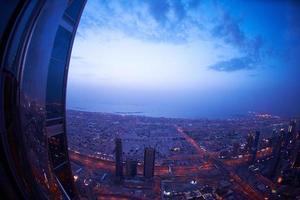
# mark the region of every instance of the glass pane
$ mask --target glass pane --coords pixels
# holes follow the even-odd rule
[[[65,64],[59,61],[52,59],[51,59],[49,67],[48,78],[47,91],[46,104],[47,114],[47,118],[51,118],[58,117],[62,116],[64,108],[63,106],[64,98],[63,100],[64,84]]]
[[[70,43],[72,38],[72,34],[67,30],[61,26],[59,26],[55,40],[52,52],[52,57],[61,61],[66,62],[67,57],[68,55]]]
[[[73,0],[71,4],[66,11],[67,14],[74,20],[76,20],[78,17],[80,13],[81,7],[82,9],[82,5],[84,2],[84,0]]]
[[[66,162],[67,157],[65,153],[65,138],[64,134],[59,134],[54,136],[53,136],[48,139],[49,151],[50,152],[53,165],[54,168],[58,167],[60,165],[65,162]]]

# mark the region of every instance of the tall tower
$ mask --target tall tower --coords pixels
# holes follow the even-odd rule
[[[289,145],[289,157],[290,161],[292,164],[296,162],[299,151],[300,144],[299,137],[299,132],[297,132],[296,127],[296,122],[295,120],[291,120],[289,125],[288,130],[290,138]]]
[[[300,168],[300,151],[298,152],[297,153],[295,157],[295,160],[293,161],[292,166],[294,168]]]
[[[286,134],[284,130],[285,129],[281,129],[278,136],[277,133],[274,138],[274,142],[272,147],[273,149],[273,155],[272,164],[270,165],[269,174],[269,178],[274,180],[276,181],[278,177],[282,176],[281,175],[282,167],[282,160],[284,156],[283,157],[282,151],[284,151],[285,147],[285,140]]]
[[[239,152],[240,144],[238,142],[234,142],[233,144],[232,153],[234,156],[237,156]]]
[[[137,162],[136,160],[128,159],[126,161],[126,174],[128,177],[132,177],[136,176],[137,172]]]
[[[291,139],[295,139],[297,135],[296,126],[296,120],[291,120],[288,127],[288,132]]]
[[[152,178],[154,175],[155,159],[155,149],[150,147],[146,147],[148,148],[145,148],[144,155],[144,177],[147,178]]]
[[[285,139],[287,134],[286,134],[284,129],[281,129],[279,135],[281,147],[284,148],[286,145],[286,139]]]
[[[269,171],[269,178],[276,180],[277,176],[278,178],[278,172],[280,171],[279,167],[280,169],[281,152],[282,146],[282,137],[275,135],[274,140],[273,138],[273,143],[272,148],[273,148],[272,152],[273,156],[272,163],[270,166]]]
[[[258,148],[259,140],[260,132],[258,131],[256,131],[255,137],[252,149],[252,163],[254,163],[256,159],[256,156]]]
[[[246,148],[245,146],[247,153],[251,153],[252,145],[253,147],[254,138],[252,134],[250,133],[248,133],[246,140]]]
[[[116,176],[120,178],[123,178],[123,164],[122,153],[123,155],[122,146],[122,140],[120,138],[116,138],[115,141],[115,155],[116,163],[115,161],[116,165]]]

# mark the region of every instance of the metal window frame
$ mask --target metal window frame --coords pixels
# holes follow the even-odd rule
[[[68,153],[65,118],[66,92],[68,69],[74,38],[78,25],[86,0],[78,0],[74,1],[64,0],[21,0],[14,11],[9,17],[9,21],[1,38],[0,47],[1,56],[0,57],[0,127],[0,176],[5,180],[9,181],[4,189],[0,184],[0,191],[9,198],[20,199],[47,199],[51,198],[73,199],[77,199],[78,195],[75,188],[72,175]],[[39,34],[44,34],[36,32],[40,26],[57,29],[51,32],[51,38],[55,38],[59,26],[65,27],[71,34],[70,44],[65,47],[66,56],[64,63],[63,87],[58,89],[62,91],[62,99],[60,103],[64,110],[60,120],[51,119],[47,119],[46,112],[40,112],[42,116],[38,122],[35,112],[31,112],[32,116],[25,116],[24,112],[24,108],[33,110],[35,108],[30,105],[35,97],[33,92],[26,97],[24,86],[28,80],[24,78],[30,71],[30,60],[34,44],[40,38],[34,38]],[[61,135],[63,148],[61,153],[66,155],[64,162],[60,163],[58,167],[54,165],[50,155],[56,152],[51,152],[47,140],[57,134]],[[41,151],[40,156],[44,155],[48,158],[46,163],[42,163],[45,168],[41,169],[32,162],[31,149],[37,154],[40,150],[37,143],[45,141],[46,153]],[[77,19],[73,19],[70,24],[66,10],[76,2],[78,7],[76,15]],[[24,133],[34,134],[26,129],[34,128],[34,123],[39,124],[40,129],[36,129],[35,136],[41,139],[38,141],[32,141],[32,146],[29,142],[35,138]],[[54,80],[45,80],[46,84],[44,88],[41,88],[41,92],[47,94],[47,86]],[[52,17],[53,24],[44,24],[43,18]],[[44,76],[48,79],[47,70],[44,70]],[[48,58],[44,63],[50,63],[51,57]],[[47,182],[46,186],[41,184],[41,180]],[[36,159],[35,162],[44,162],[46,161]],[[46,109],[46,101],[44,101],[44,109]],[[41,74],[30,74],[33,76],[37,76]],[[65,171],[60,171],[63,165]],[[59,126],[59,133],[52,132],[57,131]],[[42,46],[45,41],[40,41]],[[52,6],[52,10],[47,8]],[[49,122],[53,124],[48,126]],[[24,104],[29,103],[29,106]]]

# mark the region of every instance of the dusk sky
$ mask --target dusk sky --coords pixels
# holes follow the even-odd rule
[[[233,114],[245,114],[249,111],[262,112],[285,116],[300,115],[300,4],[295,1],[235,1],[159,0],[137,1],[89,0],[84,10],[74,43],[69,71],[67,104],[68,108],[107,112],[143,112],[147,115],[156,116],[179,117],[211,117],[216,118],[229,116]]]

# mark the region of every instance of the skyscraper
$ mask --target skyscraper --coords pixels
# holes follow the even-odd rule
[[[233,156],[237,156],[239,152],[240,144],[238,142],[234,142],[233,145],[232,152]]]
[[[288,132],[292,140],[293,139],[295,138],[297,134],[296,127],[296,121],[295,120],[291,120],[288,127]]]
[[[300,168],[300,152],[299,150],[295,157],[295,159],[293,163],[293,168]]]
[[[299,151],[300,143],[299,138],[299,134],[296,129],[296,125],[297,125],[295,120],[291,120],[288,127],[289,139],[288,154],[289,152],[289,159],[293,166],[295,162],[296,162]]]
[[[279,138],[281,147],[285,147],[285,142],[286,134],[284,129],[281,129],[279,134]]]
[[[148,178],[152,178],[154,175],[155,159],[155,149],[150,147],[146,147],[148,148],[145,148],[144,155],[144,177]]]
[[[258,148],[259,140],[260,132],[258,131],[256,131],[254,142],[252,148],[252,162],[250,163],[254,163],[256,159],[256,156]]]
[[[273,147],[272,155],[273,153],[273,157],[272,164],[270,165],[269,174],[269,178],[276,180],[275,179],[277,178],[279,170],[281,154],[281,149],[282,147],[281,142],[281,138],[277,137],[274,137],[273,144],[272,149]]]
[[[126,176],[131,177],[132,177],[136,176],[137,172],[137,162],[136,160],[128,159],[126,161]]]
[[[250,133],[248,133],[246,140],[246,144],[245,148],[247,152],[247,153],[251,153],[252,145],[253,147],[254,138],[252,134]]]
[[[115,151],[116,167],[115,165],[116,169],[116,177],[121,178],[123,177],[123,164],[122,153],[123,155],[122,146],[122,140],[120,138],[116,138],[115,141]]]
[[[281,175],[282,163],[282,152],[284,148],[285,141],[285,137],[286,133],[285,133],[284,129],[281,129],[279,135],[275,132],[273,144],[272,146],[273,150],[273,158],[272,163],[270,166],[269,174],[269,178],[274,179],[272,180],[277,180],[277,178]]]

